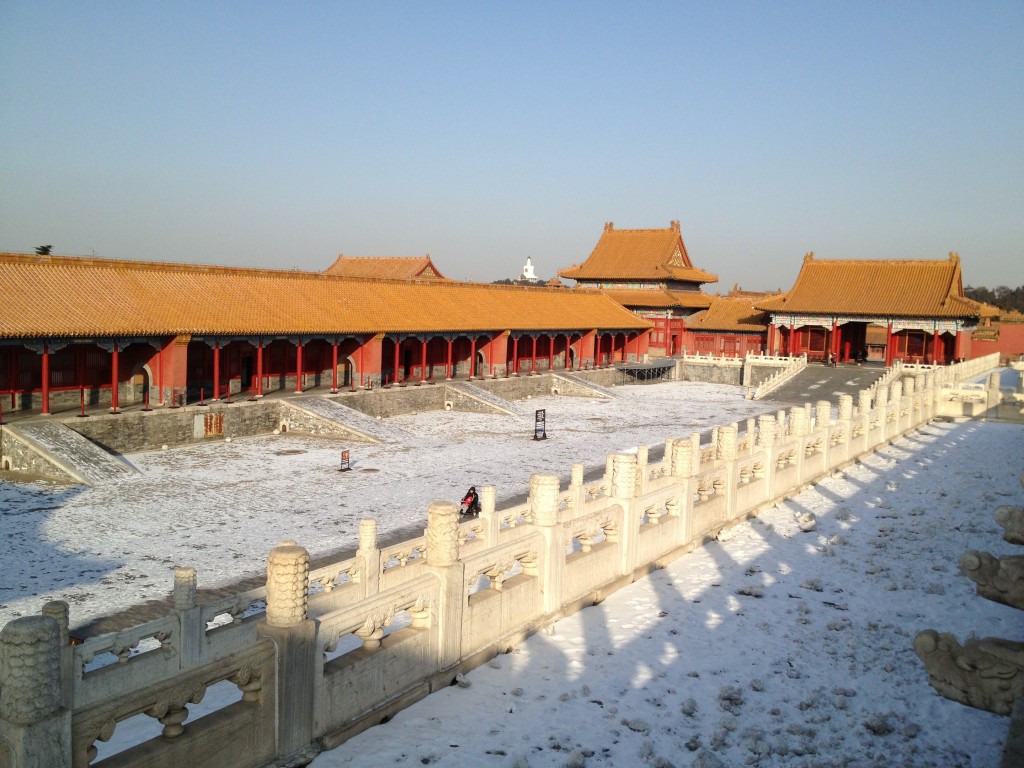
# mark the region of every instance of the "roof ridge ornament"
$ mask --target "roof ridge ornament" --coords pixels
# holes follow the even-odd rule
[[[812,251],[807,251],[805,254],[804,258],[804,262],[813,261],[814,259],[814,252]]]

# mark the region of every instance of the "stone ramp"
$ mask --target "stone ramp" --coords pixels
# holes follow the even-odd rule
[[[290,399],[284,402],[289,406],[299,408],[319,418],[337,425],[346,431],[369,442],[384,443],[399,443],[411,438],[409,433],[382,420],[377,419],[357,410],[325,397],[319,396],[310,396]]]
[[[572,372],[551,373],[554,387],[559,387],[561,393],[574,396],[614,398],[619,397],[612,389],[589,381],[584,377]]]
[[[518,415],[515,404],[505,399],[471,383],[450,381],[445,383],[446,389],[455,391],[465,397],[475,401],[490,411],[506,415]]]
[[[797,404],[827,400],[836,403],[840,394],[851,394],[856,402],[859,390],[870,388],[886,371],[885,367],[873,365],[840,364],[836,367],[825,366],[820,363],[809,363],[806,367],[788,381],[770,392],[767,398],[773,401]]]
[[[122,457],[109,452],[59,421],[41,420],[6,426],[8,432],[43,459],[56,467],[77,482],[93,486],[115,482],[139,474],[138,470]]]

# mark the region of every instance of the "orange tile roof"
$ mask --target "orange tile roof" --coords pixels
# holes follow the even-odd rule
[[[808,252],[793,288],[780,296],[754,301],[757,308],[778,313],[829,314],[917,317],[977,317],[981,310],[979,303],[964,297],[959,255],[951,253],[947,260],[819,260]]]
[[[751,298],[716,297],[711,300],[710,308],[686,318],[686,328],[693,331],[724,331],[754,333],[763,332],[767,329],[768,319],[765,312],[755,309]]]
[[[431,279],[393,280],[341,277],[320,273],[0,253],[0,283],[5,289],[0,307],[0,338],[108,337],[180,335],[303,335],[530,330],[614,329],[641,330],[652,326],[598,291],[490,285]]]
[[[699,283],[717,282],[718,276],[693,267],[681,235],[678,221],[673,221],[668,229],[636,229],[616,230],[611,222],[606,223],[602,236],[589,257],[583,264],[558,271],[560,277],[581,280],[630,280],[683,281]]]
[[[349,257],[339,254],[337,260],[325,270],[325,274],[353,277],[388,278],[430,278],[445,279],[433,263],[429,254],[421,257]]]
[[[702,309],[709,306],[712,297],[696,291],[672,291],[661,289],[604,289],[604,293],[626,307],[653,308],[671,308]]]

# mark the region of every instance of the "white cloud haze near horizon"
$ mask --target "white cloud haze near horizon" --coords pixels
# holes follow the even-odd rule
[[[543,278],[586,258],[609,219],[619,227],[663,227],[678,219],[694,264],[721,277],[709,290],[789,288],[808,249],[821,258],[963,258],[965,285],[1024,285],[1024,47],[1024,5],[1015,2],[902,4],[565,4],[303,4],[293,9],[271,4],[31,3],[14,0],[0,6],[0,249],[27,252],[47,243],[59,254],[310,270],[324,270],[340,252],[351,255],[430,255],[448,277],[488,281],[517,275],[528,255]]]

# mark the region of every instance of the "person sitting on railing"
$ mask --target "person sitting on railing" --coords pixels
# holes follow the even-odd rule
[[[478,515],[480,511],[480,507],[479,498],[476,491],[475,486],[471,486],[461,501],[462,511],[462,515],[466,517],[474,517]]]

